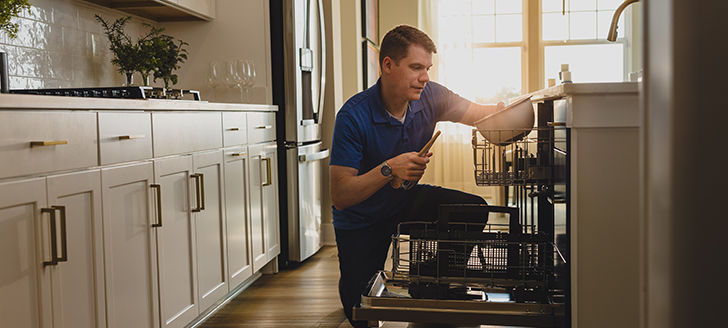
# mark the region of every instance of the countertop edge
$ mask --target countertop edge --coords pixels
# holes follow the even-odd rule
[[[532,97],[532,101],[541,101],[562,98],[569,95],[600,94],[617,94],[624,93],[628,94],[635,93],[639,93],[640,86],[640,82],[596,82],[594,83],[567,83],[558,85],[529,93]]]
[[[47,96],[10,94],[0,94],[0,110],[119,110],[152,111],[262,111],[269,112],[278,110],[278,106],[274,105],[261,104],[215,103],[203,101],[181,100],[165,100],[151,99],[147,100],[127,99],[91,98],[79,97]]]

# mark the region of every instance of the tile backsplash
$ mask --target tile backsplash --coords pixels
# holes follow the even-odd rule
[[[0,32],[0,51],[8,53],[10,89],[72,87],[119,86],[124,84],[124,78],[111,63],[113,56],[110,52],[108,42],[101,26],[93,15],[98,14],[108,21],[125,15],[121,13],[81,1],[67,0],[31,0],[31,12],[24,11],[20,17],[14,17],[13,21],[19,24],[18,37],[11,40],[5,32]],[[126,31],[134,40],[146,29],[142,23],[154,23],[134,16],[126,26]]]

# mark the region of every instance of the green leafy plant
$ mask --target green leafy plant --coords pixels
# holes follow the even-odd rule
[[[180,68],[180,65],[186,61],[188,52],[184,47],[188,45],[188,43],[168,35],[160,35],[153,39],[153,43],[155,51],[155,56],[157,60],[157,67],[154,72],[154,77],[155,83],[158,78],[162,79],[166,88],[170,87],[170,81],[172,85],[178,83],[178,76],[172,72]]]
[[[0,30],[5,31],[10,38],[13,39],[17,37],[18,28],[18,24],[11,21],[11,17],[19,15],[23,10],[30,12],[30,5],[28,0],[0,0]]]
[[[94,16],[101,24],[110,43],[110,49],[114,56],[111,62],[115,65],[120,73],[129,73],[139,70],[139,64],[143,59],[137,43],[132,42],[132,40],[124,31],[124,27],[131,18],[130,16],[118,18],[112,23],[108,22],[98,15]]]

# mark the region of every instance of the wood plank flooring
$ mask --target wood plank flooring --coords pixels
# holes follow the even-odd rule
[[[299,265],[290,267],[272,275],[264,275],[202,324],[201,328],[348,328],[352,328],[344,315],[338,294],[338,286],[339,272],[336,246],[328,246],[321,249],[316,255]],[[442,328],[442,325],[417,324],[400,322],[387,322],[382,324],[381,328]],[[384,268],[392,268],[389,256]]]
[[[325,247],[311,258],[299,265],[285,269],[274,275],[264,275],[200,326],[206,328],[255,327],[259,328],[290,327],[340,328],[351,327],[343,313],[338,294],[338,285],[339,273],[336,247]]]

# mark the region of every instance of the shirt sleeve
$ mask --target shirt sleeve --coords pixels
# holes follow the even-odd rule
[[[337,165],[351,167],[360,170],[361,162],[363,158],[363,136],[357,127],[353,118],[347,112],[340,112],[337,116],[335,123],[331,150],[330,165]]]
[[[446,121],[459,122],[465,114],[471,102],[445,87],[435,82],[429,82],[429,100],[433,106],[436,115],[437,121]]]

